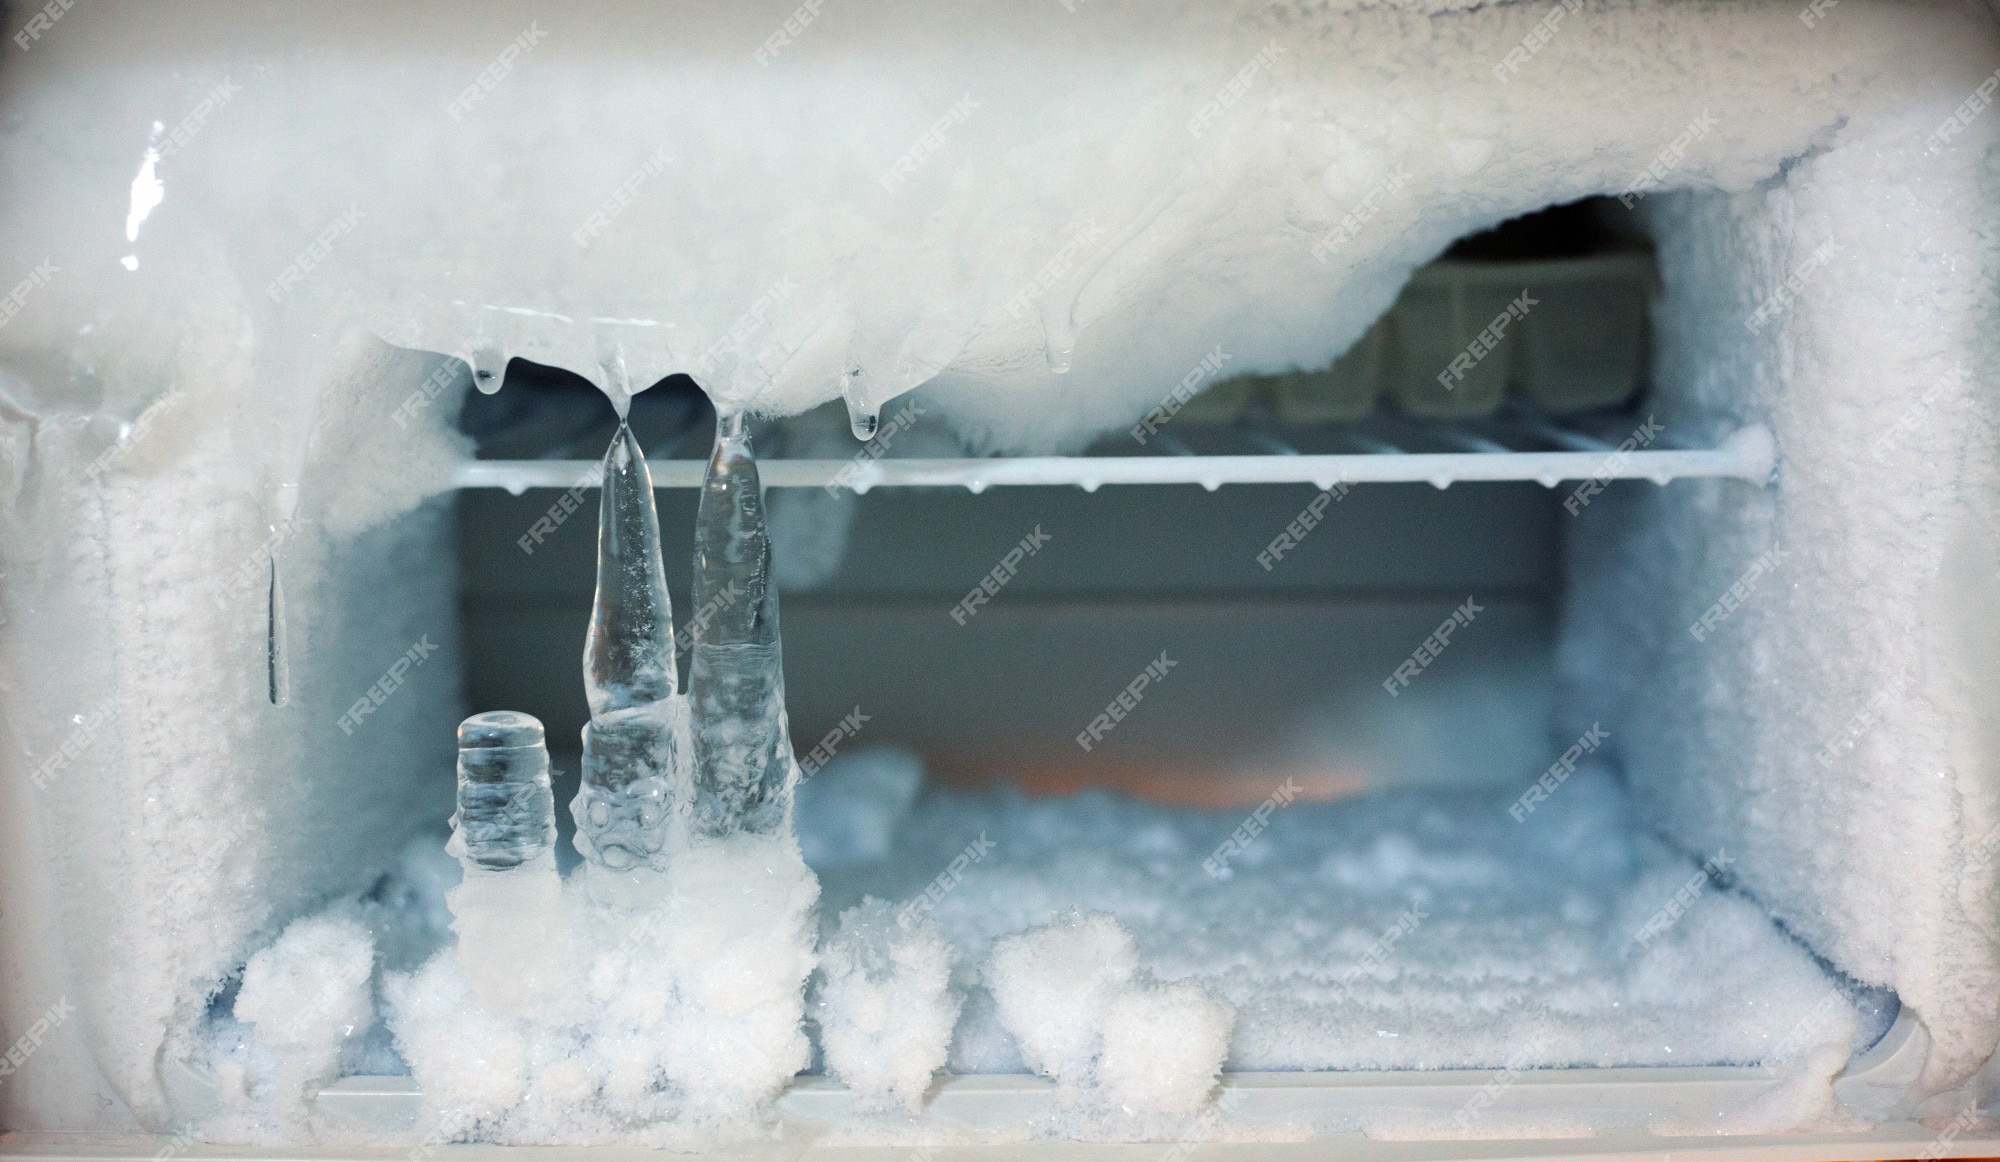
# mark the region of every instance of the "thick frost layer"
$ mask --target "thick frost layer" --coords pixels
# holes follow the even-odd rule
[[[1583,511],[1571,542],[1562,662],[1573,728],[1602,718],[1644,814],[1689,850],[1731,849],[1744,887],[1802,939],[1856,978],[1893,987],[1935,1036],[1926,1089],[1953,1085],[1980,1065],[2000,1032],[2000,945],[1994,942],[2000,843],[1996,610],[2000,605],[1994,381],[2000,370],[1990,343],[2000,275],[2000,236],[1994,231],[1992,112],[1936,150],[1939,117],[1916,111],[1851,147],[1802,160],[1782,187],[1736,195],[1673,196],[1653,213],[1666,296],[1660,310],[1657,413],[1669,432],[1698,442],[1740,422],[1769,424],[1784,454],[1776,489],[1706,483],[1618,490]],[[1757,328],[1755,311],[1780,317]]]
[[[317,916],[292,923],[274,944],[249,959],[234,1007],[235,1019],[255,1026],[257,1039],[264,1044],[320,1049],[338,1042],[372,1017],[368,986],[373,971],[373,942],[366,928],[351,919]]]
[[[452,926],[458,941],[456,958],[481,1007],[498,1016],[515,1017],[530,1013],[549,996],[563,988],[572,972],[560,959],[564,950],[564,918],[561,912],[561,885],[551,853],[503,873],[471,866],[465,869],[463,880],[449,892],[448,902],[456,918]]]
[[[1048,924],[996,940],[981,975],[994,998],[1000,1023],[1017,1041],[1024,1064],[1068,1089],[1079,1089],[1090,1082],[1101,1047],[1104,1016],[1114,998],[1124,990],[1139,967],[1136,943],[1111,914],[1067,914],[1054,918]]]
[[[1047,924],[996,940],[980,975],[994,998],[1000,1023],[1016,1040],[1026,1064],[1056,1081],[1071,1101],[1097,1101],[1137,1119],[1183,1117],[1198,1110],[1216,1084],[1228,1046],[1234,1011],[1192,978],[1161,985],[1139,969],[1136,942],[1111,914],[1070,912],[1056,915]]]
[[[1132,421],[1218,342],[1245,372],[1322,365],[1364,331],[1414,268],[1460,234],[1543,204],[1627,188],[1698,114],[1716,123],[1664,183],[1729,192],[1662,215],[1661,385],[1705,412],[1772,421],[1786,459],[1782,504],[1731,486],[1680,486],[1577,543],[1619,577],[1581,590],[1571,632],[1613,732],[1650,744],[1625,757],[1649,820],[1698,852],[1730,846],[1746,887],[1844,970],[1899,990],[1933,1027],[1942,1085],[1972,1070],[1995,1044],[1994,840],[1989,523],[1990,429],[1965,414],[1993,373],[1991,111],[1931,146],[1991,70],[1992,22],[1976,5],[1844,2],[1809,27],[1789,5],[1584,4],[1543,39],[1535,4],[1387,3],[836,7],[767,47],[797,5],[523,25],[505,9],[435,4],[384,22],[327,9],[304,55],[298,21],[231,4],[69,17],[5,69],[0,285],[23,287],[0,337],[0,508],[9,745],[0,748],[0,946],[5,1024],[25,1028],[61,996],[80,1011],[0,1093],[7,1125],[71,1129],[169,1125],[159,1066],[203,1017],[205,996],[284,920],[371,881],[433,814],[424,774],[446,770],[456,694],[448,538],[435,508],[395,522],[444,485],[458,368],[370,344],[368,335],[466,356],[491,380],[510,351],[585,371],[610,387],[690,370],[718,394],[791,411],[848,387],[870,402],[919,381],[962,433],[995,448],[1057,447]],[[1676,637],[1770,548],[1792,550],[1800,579],[1699,653]],[[273,560],[289,607],[290,703],[266,698]],[[1798,261],[1832,238],[1853,264],[1790,291]],[[1794,303],[1752,340],[1742,323],[1783,288]],[[413,650],[427,660],[384,700],[384,668]],[[1961,357],[1969,375],[1912,412]]]
[[[1117,994],[1103,1019],[1101,1051],[1096,1065],[1097,1085],[1104,1100],[1119,1111],[1138,1117],[1177,1117],[1196,1113],[1212,1092],[1226,1056],[1235,1015],[1233,1008],[1196,980],[1186,979],[1164,984],[1141,978]]]
[[[1514,213],[1631,185],[1704,107],[1717,127],[1670,169],[1672,185],[1746,190],[1842,130],[1921,101],[1945,116],[1971,88],[1944,78],[1947,62],[1976,63],[1980,31],[1957,6],[1848,3],[1812,30],[1787,10],[1585,5],[1543,43],[1534,6],[1355,2],[1322,6],[1187,3],[1020,10],[881,4],[784,32],[792,7],[593,22],[438,7],[391,29],[360,23],[326,30],[339,51],[262,70],[247,62],[298,37],[222,7],[134,28],[158,63],[151,69],[104,51],[74,23],[26,58],[16,108],[49,136],[23,137],[6,158],[21,204],[8,238],[24,272],[44,256],[43,238],[73,239],[74,278],[50,280],[18,327],[65,346],[97,297],[225,309],[301,345],[322,315],[413,347],[462,354],[494,386],[509,354],[571,367],[616,393],[686,371],[722,400],[790,412],[843,393],[872,407],[923,384],[969,434],[1011,448],[1069,443],[1140,416],[1220,341],[1240,372],[1323,366],[1364,332],[1412,269],[1459,235]],[[162,122],[161,198],[131,244],[119,231],[155,118]],[[301,142],[288,182],[243,183],[279,141]],[[549,225],[530,245],[511,228],[526,211]],[[383,177],[458,173],[448,193],[432,181]],[[197,298],[181,292],[195,277],[219,283]],[[273,367],[268,388],[291,390],[290,376]],[[432,54],[411,71],[408,45]],[[1501,67],[1527,41],[1527,62]]]
[[[1215,876],[1203,866],[1243,820],[1238,813],[1157,807],[1097,792],[1055,801],[937,789],[884,817],[890,849],[822,850],[830,904],[858,899],[824,935],[814,1008],[822,1060],[856,1095],[862,1137],[893,1129],[876,1111],[911,1110],[947,1057],[955,1072],[1039,1070],[1060,1082],[1068,1105],[1057,1121],[1016,1132],[1121,1137],[1192,1133],[1210,1095],[1217,1068],[1442,1068],[1763,1062],[1778,1083],[1757,1105],[1706,1122],[1655,1126],[1662,1133],[1743,1132],[1842,1122],[1827,1086],[1855,1046],[1878,1035],[1888,1014],[1834,983],[1757,908],[1731,891],[1735,857],[1721,850],[1698,866],[1634,832],[1623,797],[1601,770],[1585,769],[1519,822],[1502,799],[1406,795],[1338,803],[1291,802]],[[302,1130],[299,1079],[325,1079],[336,1051],[350,1070],[361,1060],[342,1032],[366,1023],[369,959],[379,946],[395,1042],[427,1098],[421,1133],[445,1139],[698,1146],[758,1131],[769,1102],[808,1060],[799,985],[812,966],[813,878],[786,841],[742,836],[678,854],[646,905],[622,907],[594,901],[588,865],[568,884],[553,958],[572,972],[520,1019],[500,1018],[478,1002],[451,946],[409,971],[441,936],[434,912],[444,870],[414,847],[403,874],[369,900],[297,924],[253,962],[235,1011],[246,1022],[316,1012],[306,982],[337,979],[361,1016],[312,1022],[313,1054],[219,1028],[218,1074],[252,1081],[206,1135],[296,1141]],[[829,764],[800,805],[802,822],[909,766],[906,754],[865,751]],[[1389,1135],[1464,1136],[1464,1125],[1379,1126]],[[978,853],[955,878],[937,874],[969,850]],[[292,1061],[283,1091],[263,1083]]]
[[[308,1123],[306,1102],[320,1085],[334,1079],[345,1039],[374,1021],[371,984],[376,950],[368,929],[351,916],[322,914],[292,922],[275,943],[249,958],[233,1008],[234,1020],[251,1026],[249,1040],[213,1063],[223,1115],[206,1129],[211,1137],[285,1140],[297,1135]]]
[[[953,954],[933,919],[895,911],[886,901],[870,898],[840,914],[838,927],[820,949],[821,978],[816,1009],[826,1069],[854,1093],[857,1107],[866,1110],[900,1107],[911,1112],[919,1109],[933,1074],[943,1066],[962,1000],[950,987]]]
[[[843,907],[863,893],[925,902],[954,857],[984,834],[992,846],[941,893],[931,910],[958,954],[958,980],[970,991],[949,1061],[959,1073],[1040,1069],[1066,1082],[1086,1075],[1108,1013],[1141,963],[1162,981],[1198,981],[1237,1009],[1227,1057],[1230,1070],[1500,1068],[1526,1051],[1535,1064],[1589,1066],[1754,1063],[1824,1041],[1848,1049],[1856,1017],[1837,985],[1753,903],[1636,829],[1625,798],[1602,769],[1584,769],[1519,823],[1499,798],[1393,795],[1336,803],[1293,802],[1216,876],[1203,867],[1244,820],[1244,813],[1164,808],[1094,791],[1067,799],[1028,799],[1006,789],[976,794],[933,787],[895,825],[894,851],[885,859],[849,860],[836,851],[820,866],[828,906]],[[874,755],[866,752],[829,764],[825,798],[801,802],[802,829],[847,777],[865,785]],[[1072,908],[1099,914],[1062,920],[1032,937],[1015,935]],[[1726,883],[1735,854],[1704,852]]]
[[[386,987],[396,1041],[425,1095],[425,1132],[449,1140],[482,1140],[506,1143],[626,1143],[689,1146],[757,1132],[781,1088],[809,1062],[801,989],[813,966],[812,911],[818,888],[789,837],[740,836],[678,850],[665,873],[642,869],[617,874],[587,864],[564,885],[565,931],[556,934],[552,958],[569,969],[560,989],[542,994],[516,1019],[495,1015],[474,997],[456,948],[446,948],[415,974],[393,976]],[[623,890],[607,891],[593,880],[613,877]],[[629,881],[646,876],[641,892]]]

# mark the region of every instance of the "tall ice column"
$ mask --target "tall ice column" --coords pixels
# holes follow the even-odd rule
[[[560,881],[554,858],[555,824],[544,728],[535,717],[508,710],[473,715],[458,730],[459,753],[457,805],[447,850],[458,858],[465,875],[449,895],[460,962],[476,999],[488,1012],[507,1017],[523,1015],[534,997],[555,986],[561,930]]]
[[[671,603],[664,577],[657,512],[643,453],[628,426],[622,422],[605,457],[601,494],[597,586],[582,662],[591,722],[585,727],[581,787],[572,805],[578,850],[594,865],[614,872],[654,865],[663,855],[674,805],[685,782],[688,721],[686,699],[678,694]]]
[[[776,588],[770,583],[770,553],[758,472],[744,414],[718,416],[715,442],[699,503],[693,583],[692,655],[689,688],[696,765],[692,824],[696,834],[771,833],[786,825],[794,771],[785,704]]]

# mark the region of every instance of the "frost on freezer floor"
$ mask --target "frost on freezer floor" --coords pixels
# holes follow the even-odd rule
[[[885,749],[834,761],[799,787],[797,842],[821,883],[818,966],[805,1007],[773,997],[757,1011],[806,1015],[812,1063],[856,1091],[857,1120],[847,1136],[911,1131],[933,1072],[1039,1072],[1058,1082],[1061,1119],[1023,1134],[1146,1136],[1169,1125],[1227,1134],[1211,1111],[1216,1070],[1499,1068],[1792,1062],[1819,1102],[1826,1073],[1885,1028],[1895,1001],[1838,981],[1731,886],[1727,851],[1692,859],[1635,830],[1616,782],[1602,770],[1580,772],[1534,814],[1516,822],[1503,799],[1407,794],[1275,807],[1260,834],[1217,856],[1246,813],[1165,807],[1099,791],[1058,799],[925,786],[915,758]],[[238,993],[217,1003],[205,1065],[238,1094],[208,1135],[294,1141],[309,1130],[303,1094],[335,1073],[400,1071],[413,1064],[426,1088],[444,1082],[460,1103],[425,1133],[508,1141],[641,1141],[688,1146],[686,1110],[656,1109],[661,1087],[618,1081],[676,1074],[713,1033],[675,1017],[729,1005],[680,1006],[635,984],[658,956],[622,957],[634,938],[605,942],[579,982],[576,1054],[478,1014],[456,960],[430,954],[448,941],[442,899],[454,872],[438,841],[421,841],[376,893],[299,922],[251,962]],[[358,967],[373,938],[374,998]],[[812,906],[806,891],[771,914]],[[764,1089],[735,1105],[769,1109]],[[691,913],[659,933],[690,932]],[[398,1027],[394,1048],[375,1012]]]
[[[953,1072],[1022,1071],[1024,1060],[1001,987],[984,976],[994,942],[1072,908],[1109,913],[1136,937],[1138,958],[1160,981],[1198,980],[1236,1008],[1226,1067],[1232,1070],[1498,1068],[1513,1060],[1553,1066],[1720,1064],[1803,1056],[1822,1043],[1873,1039],[1893,1016],[1881,998],[1843,988],[1753,902],[1729,890],[1729,852],[1703,853],[1700,863],[1635,830],[1621,790],[1603,769],[1580,773],[1518,823],[1503,799],[1406,794],[1282,806],[1244,850],[1214,858],[1248,812],[1183,810],[1093,791],[1061,800],[923,787],[913,758],[879,750],[836,761],[800,787],[797,824],[805,856],[819,873],[829,914],[867,895],[902,901],[936,919],[956,951],[955,983],[967,993],[948,1059]]]

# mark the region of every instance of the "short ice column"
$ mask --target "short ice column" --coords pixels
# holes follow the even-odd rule
[[[461,861],[463,880],[449,895],[461,966],[480,1006],[497,1016],[522,1016],[535,996],[554,984],[561,933],[560,884],[553,849],[556,833],[544,728],[535,717],[509,710],[472,715],[459,726],[457,810],[452,819],[453,835],[447,850]]]
[[[699,503],[693,581],[693,642],[689,688],[696,766],[692,824],[698,835],[771,834],[786,826],[795,764],[788,735],[776,588],[770,584],[770,551],[758,472],[743,413],[718,417],[714,447]]]
[[[617,872],[656,865],[663,855],[675,802],[685,800],[688,717],[686,699],[677,692],[671,600],[665,583],[657,512],[643,453],[628,426],[622,422],[605,457],[601,495],[597,584],[583,658],[583,675],[592,720],[585,728],[581,786],[572,806],[578,851],[596,868]]]

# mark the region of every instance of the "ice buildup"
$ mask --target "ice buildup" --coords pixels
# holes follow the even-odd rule
[[[458,955],[469,987],[483,1008],[503,1018],[522,1015],[536,996],[556,987],[562,968],[561,884],[554,857],[555,820],[544,728],[535,717],[509,710],[475,714],[460,725],[457,806],[447,850],[461,861],[463,880],[448,895],[458,939]]]
[[[857,859],[837,902],[920,891],[984,825],[1001,844],[934,912],[962,956],[1070,906],[1115,912],[1163,977],[1200,976],[1238,1005],[1234,1068],[1494,1068],[1531,1043],[1539,1066],[1752,1062],[1831,990],[1819,963],[1896,994],[1926,1030],[1925,1095],[1970,1079],[2000,1044],[2000,817],[1994,377],[2000,112],[1986,105],[2000,41],[1989,3],[1919,0],[1704,5],[1658,0],[1332,0],[1328,3],[841,4],[762,49],[793,6],[621,6],[619,20],[445,0],[372,21],[325,4],[280,24],[244,2],[125,6],[114,21],[67,1],[11,21],[0,103],[0,287],[13,288],[0,337],[0,681],[0,1024],[17,1037],[60,1000],[75,1011],[0,1088],[0,1125],[40,1133],[174,1127],[161,1075],[247,960],[289,923],[371,883],[444,814],[463,675],[448,490],[468,448],[453,419],[461,393],[499,390],[511,355],[597,378],[611,336],[638,384],[684,372],[764,415],[835,400],[844,371],[867,368],[864,420],[899,387],[899,351],[942,367],[918,398],[977,453],[1074,451],[1135,421],[1219,343],[1245,375],[1323,369],[1378,324],[1418,265],[1507,216],[1621,190],[1659,259],[1648,379],[1671,442],[1694,449],[1747,422],[1768,425],[1784,458],[1780,481],[1619,485],[1562,527],[1533,589],[1556,600],[1558,747],[1599,719],[1616,738],[1630,818],[1559,843],[1550,816],[1440,798],[1289,807],[1223,884],[1198,870],[1242,815],[926,793],[894,831],[895,890]],[[1661,907],[1650,867],[1676,892],[1725,845],[1740,874],[1642,950],[1630,931]],[[1685,632],[1773,546],[1795,555],[1718,635]],[[329,727],[426,630],[439,651],[353,730]],[[478,1025],[455,1021],[408,1058],[428,1094],[450,1095],[436,1053],[471,1061]],[[1425,746],[1497,704],[1440,701],[1403,736]],[[112,430],[183,392],[187,403],[95,473]],[[136,169],[152,214],[121,230]],[[273,519],[273,487],[295,490],[298,519]],[[784,923],[743,909],[732,936]],[[289,657],[290,705],[270,697]],[[1715,126],[1681,153],[1691,118]]]
[[[551,870],[555,828],[548,756],[542,724],[532,716],[514,711],[492,711],[468,717],[459,727],[458,789],[452,848],[468,871],[507,872],[547,861]]]
[[[756,616],[728,623],[720,664],[694,669],[690,685],[719,684],[724,696],[709,699],[721,770],[752,775],[721,781],[746,793],[712,800],[711,826],[692,833],[685,825],[693,755],[687,697],[678,693],[672,617],[650,477],[634,434],[621,422],[603,464],[597,584],[582,662],[591,720],[585,729],[581,787],[572,804],[582,868],[576,890],[565,890],[554,871],[547,757],[538,721],[508,712],[475,716],[461,727],[460,806],[453,843],[466,875],[450,897],[460,941],[455,950],[387,983],[395,1038],[424,1094],[427,1134],[511,1144],[623,1143],[691,1149],[756,1135],[767,1127],[772,1102],[812,1056],[803,1028],[805,984],[815,965],[813,911],[819,888],[786,824],[791,760],[778,667],[775,608],[765,603],[769,557],[754,467],[739,418],[718,436],[722,503],[701,505],[697,560],[716,564],[696,581],[696,631],[731,614],[737,595]],[[942,1060],[947,1018],[932,1056]]]
[[[1534,1060],[1579,1067],[1794,1063],[1825,1043],[1845,1050],[1874,1043],[1897,1013],[1895,999],[1836,981],[1752,900],[1707,878],[1701,863],[1640,830],[1629,797],[1608,765],[1588,760],[1524,823],[1508,813],[1519,787],[1464,795],[1403,791],[1287,806],[1219,880],[1201,865],[1246,817],[1246,807],[1202,809],[1153,803],[1095,789],[1062,799],[929,784],[911,801],[878,790],[916,776],[914,756],[886,749],[845,753],[802,785],[794,821],[820,874],[829,912],[851,907],[869,895],[917,899],[970,840],[988,835],[994,846],[929,909],[959,958],[966,997],[947,1065],[954,1074],[1046,1070],[1053,1076],[1086,1077],[1093,1028],[1104,1028],[1097,1083],[1151,1089],[1150,1081],[1120,1063],[1145,1064],[1148,1052],[1118,1048],[1148,1024],[1119,1014],[1143,968],[1169,984],[1193,979],[1236,1008],[1227,1064],[1231,1071],[1499,1069],[1531,1045]],[[1203,1042],[1212,1028],[1190,1020],[1184,1049]],[[867,829],[851,828],[846,817],[864,807],[873,817]]]
[[[368,929],[351,916],[322,913],[292,922],[274,943],[249,958],[233,1008],[235,1020],[250,1027],[251,1036],[218,1054],[214,1064],[220,1115],[204,1128],[205,1137],[238,1141],[285,1141],[309,1123],[307,1102],[316,1088],[335,1077],[345,1041],[371,1024],[374,1016],[370,987],[376,950]]]
[[[622,421],[605,456],[600,508],[597,585],[582,663],[591,720],[585,729],[582,780],[573,807],[578,849],[592,865],[611,872],[656,865],[662,860],[677,790],[685,781],[680,768],[689,752],[687,706],[677,690],[671,600],[665,581],[657,513],[645,457],[629,427]]]
[[[919,1109],[933,1074],[943,1067],[962,999],[950,989],[953,951],[933,917],[912,911],[900,917],[890,903],[872,897],[840,914],[838,928],[822,948],[822,979],[817,1007],[821,1042],[828,1070],[852,1091],[857,1109]]]
[[[785,708],[776,587],[770,584],[770,554],[759,476],[744,413],[718,416],[714,445],[700,498],[694,572],[690,693],[696,766],[692,826],[703,836],[724,836],[739,831],[769,835],[787,825],[794,766]]]
[[[999,1021],[1016,1040],[1026,1064],[1056,1081],[1072,1100],[1095,1101],[1142,1120],[1185,1117],[1199,1110],[1216,1084],[1227,1053],[1236,1010],[1193,978],[1161,985],[1140,968],[1138,944],[1131,933],[1110,913],[1071,911],[1053,916],[1048,923],[995,940],[982,975],[997,1004]]]
[[[1099,1047],[1103,1017],[1112,999],[1128,984],[1138,967],[1138,950],[1132,935],[1109,913],[1067,913],[1054,916],[1045,924],[995,941],[983,975],[998,1005],[1000,1022],[1017,1041],[1024,1064],[1067,1088],[1087,1084]]]

